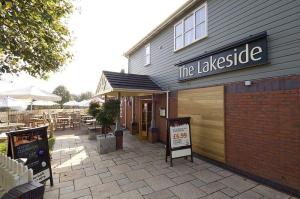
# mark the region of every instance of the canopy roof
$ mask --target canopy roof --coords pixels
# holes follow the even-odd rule
[[[65,106],[79,106],[80,105],[79,102],[72,100],[74,101],[69,101],[63,104]]]
[[[120,91],[123,96],[138,96],[149,95],[155,93],[163,93],[163,91],[150,77],[146,75],[130,74],[122,73],[107,71],[103,71],[102,75],[99,82],[96,92],[96,95],[107,95],[116,96]]]
[[[7,96],[5,97],[0,98],[0,107],[10,108],[17,107],[26,106],[27,104],[27,103],[21,100],[18,100]]]
[[[51,106],[58,105],[58,103],[52,101],[48,101],[39,100],[35,101],[31,104],[33,105],[40,106]]]
[[[61,97],[51,93],[43,90],[35,86],[29,86],[29,87],[18,89],[1,92],[0,96],[7,96],[12,97],[18,99],[37,100],[57,101],[61,101]]]

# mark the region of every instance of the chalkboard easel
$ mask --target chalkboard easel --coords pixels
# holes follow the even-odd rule
[[[25,164],[26,165],[33,170],[33,180],[37,182],[43,183],[49,179],[50,181],[50,185],[53,186],[53,178],[52,174],[50,157],[48,143],[47,130],[48,126],[42,126],[42,127],[26,129],[25,130],[13,131],[7,133],[8,139],[8,146],[7,155],[13,159],[26,159]]]
[[[173,159],[183,157],[187,159],[189,155],[191,158],[191,162],[193,162],[192,143],[191,134],[190,121],[190,117],[183,117],[179,118],[168,118],[167,121],[167,136],[166,155],[165,159],[166,163],[168,160],[168,156],[170,156],[170,165],[172,168],[173,164]]]

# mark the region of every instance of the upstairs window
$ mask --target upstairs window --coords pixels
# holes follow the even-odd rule
[[[151,62],[151,54],[150,47],[150,43],[146,45],[145,48],[145,66],[150,64]]]
[[[194,42],[199,40],[207,36],[207,5],[208,4],[204,3],[189,15],[174,25],[174,51],[178,50],[193,43]]]

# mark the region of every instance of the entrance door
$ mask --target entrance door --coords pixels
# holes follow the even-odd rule
[[[141,119],[140,132],[139,134],[141,139],[147,139],[148,137],[148,131],[151,125],[152,107],[152,102],[150,101],[142,101],[141,104]]]

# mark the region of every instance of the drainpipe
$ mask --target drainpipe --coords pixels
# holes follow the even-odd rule
[[[125,97],[125,120],[124,118],[125,124],[125,128],[127,128],[127,97]]]
[[[152,94],[152,107],[151,122],[151,128],[155,128],[155,105],[154,94]]]
[[[131,122],[133,123],[135,119],[134,118],[134,111],[135,101],[135,97],[133,96],[131,97],[132,111],[132,118]]]
[[[118,116],[116,119],[116,130],[115,128],[116,131],[121,130],[120,121],[120,112]],[[119,91],[117,95],[117,100],[120,100],[121,98],[121,94]]]
[[[168,120],[169,116],[169,92],[171,91],[166,91],[166,117]]]

